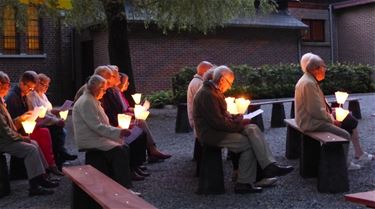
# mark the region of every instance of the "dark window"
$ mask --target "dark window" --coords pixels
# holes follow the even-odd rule
[[[38,12],[36,7],[32,6],[30,6],[27,11],[28,17],[27,28],[26,35],[27,53],[30,54],[40,54],[41,52],[41,42],[40,29]]]
[[[325,21],[323,20],[301,19],[303,20],[301,21],[309,27],[309,29],[303,31],[302,38],[303,41],[310,42],[324,42],[325,40],[325,33],[324,29]]]
[[[5,54],[15,54],[19,53],[19,46],[16,28],[15,11],[12,7],[8,6],[6,6],[3,11],[3,20],[2,47],[2,52]]]

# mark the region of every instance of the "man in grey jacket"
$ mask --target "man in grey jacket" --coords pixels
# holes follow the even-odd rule
[[[27,119],[30,115],[28,112],[18,117],[13,121],[8,111],[3,98],[8,94],[10,87],[10,79],[4,72],[0,71],[0,153],[4,152],[20,158],[24,158],[24,161],[29,181],[30,188],[29,189],[29,196],[42,195],[49,195],[54,193],[54,190],[45,189],[58,186],[59,185],[46,179],[45,169],[47,168],[47,164],[36,141],[32,140],[28,137],[20,135],[17,131],[17,127],[21,127],[21,122]]]

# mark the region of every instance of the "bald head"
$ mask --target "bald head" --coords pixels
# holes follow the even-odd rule
[[[205,72],[206,72],[211,68],[213,67],[213,64],[209,63],[211,62],[206,61],[202,61],[197,67],[197,74],[201,76],[203,76]]]
[[[303,72],[306,72],[306,67],[309,62],[310,58],[315,54],[312,53],[308,53],[304,54],[301,58],[300,63],[301,68]]]

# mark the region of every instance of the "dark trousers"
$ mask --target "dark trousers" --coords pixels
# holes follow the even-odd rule
[[[130,173],[129,160],[130,156],[129,154],[130,152],[128,146],[119,146],[107,151],[94,150],[90,150],[86,151],[86,163],[91,165],[117,182],[123,186],[127,188],[132,187]]]
[[[55,159],[57,166],[61,167],[61,166],[64,161],[64,157],[63,157],[67,152],[66,148],[65,147],[65,140],[66,134],[64,128],[56,125],[50,125],[52,126],[47,126],[50,132],[52,140],[52,146]]]
[[[147,135],[143,132],[140,136],[131,143],[128,145],[130,149],[130,167],[133,168],[134,168],[143,164],[146,160],[146,153],[147,139]]]

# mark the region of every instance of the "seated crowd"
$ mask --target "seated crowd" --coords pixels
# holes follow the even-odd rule
[[[72,116],[75,142],[79,150],[86,153],[86,162],[127,188],[132,188],[132,181],[144,180],[150,174],[144,163],[162,162],[172,156],[162,152],[157,148],[153,134],[145,120],[134,120],[134,111],[124,94],[129,86],[128,75],[119,72],[117,65],[103,65],[96,68],[94,73],[75,95]],[[261,130],[248,119],[244,119],[242,114],[231,115],[227,110],[224,93],[231,88],[235,79],[233,71],[226,66],[216,66],[204,60],[197,66],[197,73],[189,84],[187,96],[188,117],[198,146],[213,146],[226,148],[233,153],[233,169],[235,184],[235,193],[244,193],[261,192],[263,187],[269,187],[276,183],[279,176],[283,176],[293,171],[294,167],[280,165],[276,161]],[[58,178],[54,178],[49,174],[62,175],[61,168],[65,161],[75,160],[77,156],[68,153],[65,147],[65,121],[59,117],[59,108],[53,108],[46,95],[51,80],[48,76],[31,71],[24,72],[17,85],[10,90],[10,78],[0,70],[0,153],[4,152],[24,160],[30,186],[29,196],[53,194],[51,188],[59,186]],[[326,65],[319,56],[309,53],[301,58],[301,67],[304,74],[295,86],[295,102],[296,122],[303,131],[328,131],[351,140],[354,146],[355,158],[349,165],[349,169],[358,169],[363,161],[370,161],[374,159],[373,155],[364,152],[360,145],[356,119],[350,115],[341,123],[335,120],[334,112],[327,104],[318,83],[325,78]],[[48,110],[44,118],[39,118],[33,132],[28,136],[20,123],[30,118],[33,108],[44,106]],[[119,128],[117,114],[126,114],[132,116],[132,121],[128,129]]]

